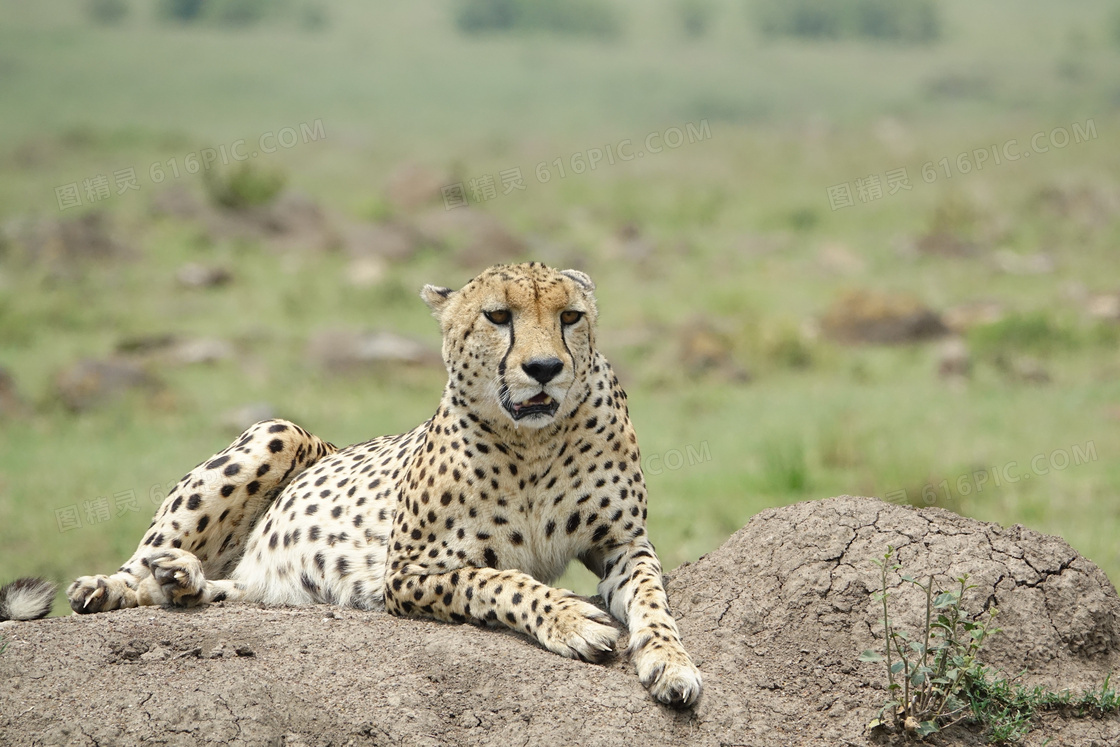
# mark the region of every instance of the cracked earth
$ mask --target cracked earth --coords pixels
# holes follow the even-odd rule
[[[976,613],[995,605],[1002,632],[989,640],[985,662],[1034,685],[1078,691],[1098,684],[1120,664],[1120,600],[1105,574],[1057,537],[970,520],[939,509],[913,509],[847,496],[763,511],[719,549],[672,572],[666,585],[687,646],[705,675],[705,695],[696,710],[677,713],[650,700],[624,657],[602,667],[562,659],[513,634],[327,607],[277,608],[221,604],[184,612],[151,608],[0,625],[8,647],[0,656],[0,745],[235,744],[316,745],[615,745],[623,743],[710,745],[877,745],[891,742],[864,729],[886,697],[882,665],[857,662],[861,650],[881,645],[880,611],[870,595],[878,586],[878,570],[869,561],[893,545],[905,573],[934,578],[947,589],[964,572],[976,586],[965,597],[965,608]],[[1026,745],[1120,746],[1120,719],[1071,719],[1050,713],[1030,735]],[[901,626],[915,630],[923,614],[924,596],[894,578],[892,614]],[[958,727],[930,741],[932,745],[984,745],[979,733]]]

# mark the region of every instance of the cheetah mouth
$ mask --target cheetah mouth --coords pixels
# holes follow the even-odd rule
[[[558,408],[559,402],[542,391],[533,397],[524,401],[507,403],[506,407],[515,421],[527,417],[541,415],[553,416]]]

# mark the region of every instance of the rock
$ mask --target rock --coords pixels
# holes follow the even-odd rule
[[[27,414],[29,408],[19,393],[13,375],[5,368],[0,365],[0,419],[17,417]]]
[[[1120,293],[1112,294],[1101,294],[1090,296],[1086,301],[1086,309],[1093,318],[1105,321],[1120,321]]]
[[[168,217],[183,220],[196,220],[203,216],[206,210],[206,206],[189,188],[181,184],[174,184],[167,188],[156,192],[151,201],[149,208],[150,213],[157,217]]]
[[[631,222],[623,226],[612,239],[607,248],[607,255],[631,266],[649,272],[658,255],[656,244],[643,234],[636,223]]]
[[[922,341],[943,336],[948,330],[937,313],[924,306],[921,302],[911,296],[870,291],[853,291],[843,295],[830,307],[821,320],[822,332],[828,337],[839,342],[895,344]]]
[[[373,365],[396,364],[438,367],[444,366],[439,351],[422,342],[388,331],[361,332],[341,329],[329,329],[315,332],[308,345],[308,356],[321,367],[329,372],[342,373]]]
[[[118,238],[109,216],[102,211],[92,210],[75,217],[60,219],[23,219],[6,224],[0,241],[6,253],[32,263],[42,263],[64,272],[70,269],[70,264],[88,261],[103,261],[127,258],[133,255],[131,248]]]
[[[181,365],[208,364],[233,358],[236,352],[234,345],[228,341],[219,338],[203,337],[182,337],[169,333],[164,333],[123,339],[116,346],[117,352],[130,356],[140,362],[155,361],[163,365]]]
[[[369,288],[377,285],[383,281],[388,270],[388,265],[384,260],[377,257],[364,257],[351,261],[345,272],[345,280],[349,285],[359,288]]]
[[[718,329],[706,318],[697,316],[684,323],[677,331],[679,361],[688,375],[695,377],[714,375],[736,382],[745,382],[750,380],[750,374],[734,359],[732,342],[728,336]]]
[[[914,247],[919,254],[946,257],[969,257],[977,254],[978,248],[974,242],[948,230],[936,230],[917,239],[914,243]]]
[[[232,279],[232,274],[227,268],[213,265],[207,265],[192,262],[182,266],[176,272],[176,281],[182,286],[188,288],[211,288],[228,284]]]
[[[165,360],[174,365],[210,364],[233,358],[236,350],[231,342],[217,338],[200,337],[183,339],[170,346],[166,352]]]
[[[1006,314],[1006,308],[998,302],[992,301],[978,300],[952,307],[946,310],[942,316],[943,321],[950,330],[957,334],[963,334],[975,326],[995,323],[1003,319]]]
[[[1039,190],[1035,198],[1036,208],[1050,215],[1072,221],[1081,226],[1091,229],[1099,229],[1109,225],[1120,212],[1120,191],[1113,186],[1083,183],[1079,184],[1063,183],[1050,185]]]
[[[1011,380],[1031,384],[1045,384],[1050,383],[1051,377],[1044,364],[1039,359],[1029,356],[1016,356],[1009,358],[1001,355],[996,357],[994,362],[997,368]]]
[[[309,196],[301,192],[288,190],[281,193],[264,211],[262,218],[271,243],[279,248],[318,251],[327,251],[338,247],[341,242],[340,237],[327,217],[325,211]]]
[[[478,267],[513,261],[520,258],[526,250],[526,244],[511,233],[492,215],[470,208],[460,208],[452,210],[432,210],[417,218],[414,225],[425,242],[451,252],[457,262],[464,267]]]
[[[943,378],[960,377],[967,377],[971,372],[972,361],[965,341],[959,337],[951,337],[942,342],[938,350],[938,375]]]
[[[1008,249],[1002,249],[995,252],[992,259],[996,270],[1004,274],[1019,275],[1040,275],[1053,273],[1055,269],[1054,259],[1050,255],[1043,253],[1038,253],[1022,255]]]
[[[820,248],[817,255],[817,264],[827,275],[850,276],[861,274],[865,269],[866,265],[863,259],[854,253],[844,244],[837,242],[826,242]]]
[[[409,163],[400,165],[391,175],[386,186],[386,199],[397,211],[410,212],[430,204],[443,202],[443,187],[453,184],[456,180],[451,174],[422,165]]]
[[[159,388],[158,380],[146,372],[140,364],[129,360],[117,358],[101,359],[84,359],[65,369],[56,376],[54,385],[56,396],[69,409],[76,412],[85,411],[102,404],[130,391],[139,390],[151,392]]]
[[[339,234],[323,209],[311,197],[296,191],[284,191],[268,204],[235,209],[226,207],[208,207],[203,216],[207,234],[211,241],[264,241],[276,249],[320,252],[332,250],[342,244]]]
[[[123,354],[144,356],[165,350],[175,344],[178,339],[176,335],[169,333],[158,333],[124,338],[119,341],[116,346],[116,351]]]
[[[185,612],[151,607],[6,625],[7,651],[0,658],[0,703],[19,703],[18,716],[0,717],[6,740],[14,744],[75,742],[195,744],[201,739],[252,743],[462,745],[554,744],[605,745],[624,744],[870,747],[889,743],[865,729],[887,698],[885,666],[858,660],[861,651],[882,646],[878,569],[870,562],[893,544],[901,571],[948,589],[957,575],[970,574],[963,607],[974,616],[991,605],[997,607],[999,632],[987,640],[980,659],[1027,685],[1074,691],[1099,687],[1110,672],[1120,670],[1120,598],[1104,573],[1061,540],[1018,526],[1003,528],[934,508],[916,509],[847,496],[762,511],[717,550],[670,573],[666,588],[685,643],[705,676],[705,693],[694,711],[676,712],[656,704],[641,686],[625,656],[600,666],[564,659],[515,634],[340,608],[324,623],[324,606],[280,609],[227,603]],[[1026,744],[1113,745],[1120,741],[1120,720],[1069,717],[1041,719]],[[892,572],[888,578],[890,614],[898,627],[913,632],[924,618],[924,596]],[[983,737],[960,726],[938,736],[937,744],[982,744]],[[205,658],[221,645],[222,658]]]

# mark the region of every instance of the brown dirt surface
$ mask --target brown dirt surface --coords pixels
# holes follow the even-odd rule
[[[860,651],[882,644],[879,607],[871,598],[879,573],[869,560],[893,545],[905,573],[934,576],[946,585],[965,572],[978,587],[966,595],[965,607],[975,613],[995,603],[1002,632],[991,639],[986,661],[1034,685],[1079,690],[1096,686],[1120,664],[1120,599],[1104,573],[1061,540],[1017,526],[1005,529],[936,509],[914,509],[848,496],[764,511],[717,550],[672,572],[667,587],[687,646],[705,675],[704,697],[693,711],[675,711],[658,705],[645,693],[624,656],[603,667],[563,659],[512,633],[327,607],[277,608],[222,604],[186,611],[149,608],[0,625],[7,648],[0,656],[0,745],[50,744],[519,745],[869,745],[894,744],[890,736],[868,735],[866,727],[885,698],[883,665],[857,662]],[[1067,718],[1055,713],[1041,719],[1025,743],[1107,747],[1120,744],[1120,719]],[[893,612],[902,626],[915,626],[925,598],[894,578]],[[982,734],[958,727],[929,740],[934,745],[984,745]]]

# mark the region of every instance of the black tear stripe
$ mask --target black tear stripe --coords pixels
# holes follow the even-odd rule
[[[569,347],[566,337],[566,326],[561,322],[561,335],[562,343],[568,355],[572,362],[573,370],[575,369],[576,364],[576,360]]]
[[[507,367],[507,361],[509,356],[512,352],[515,342],[515,337],[514,324],[511,312],[511,319],[509,325],[509,331],[510,339],[508,347],[499,364],[498,369],[499,378],[502,385],[505,386],[504,378]],[[508,297],[507,299],[507,307],[508,305]]]

